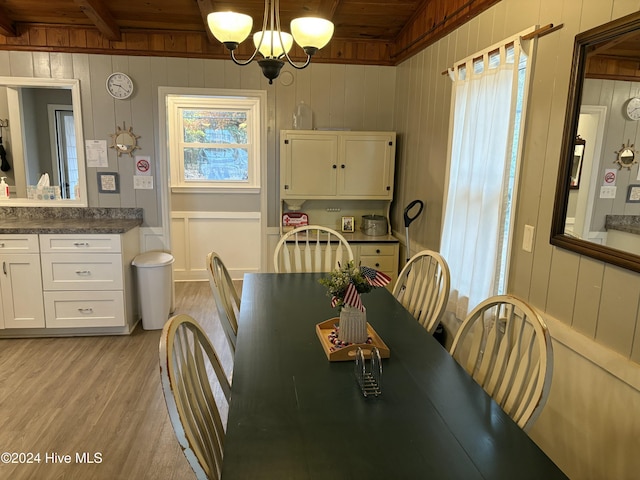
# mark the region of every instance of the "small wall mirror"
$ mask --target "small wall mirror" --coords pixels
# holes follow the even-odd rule
[[[616,152],[617,156],[615,162],[619,165],[620,169],[625,168],[630,169],[636,162],[636,153],[634,149],[633,150],[634,145],[627,144],[622,146],[620,150]]]
[[[11,198],[2,202],[7,206],[88,206],[87,197],[85,167],[85,153],[82,126],[82,112],[80,94],[80,82],[76,79],[56,79],[17,77],[0,77],[0,118],[7,121],[7,128],[2,128],[3,145],[7,153],[6,157],[10,168],[2,173],[10,186]],[[48,176],[52,194],[48,195],[35,188],[45,172]]]
[[[118,156],[124,153],[128,153],[132,158],[134,150],[138,149],[137,140],[141,136],[137,136],[133,133],[131,125],[127,131],[125,124],[123,122],[123,130],[118,125],[116,132],[110,135],[112,138],[112,143],[111,148],[114,148]]]
[[[640,203],[631,201],[628,193],[630,185],[638,183],[637,153],[633,147],[640,139],[640,108],[631,103],[640,97],[640,11],[608,23],[577,35],[575,40],[569,90],[550,241],[554,245],[609,263],[640,272],[640,255],[624,245],[629,243],[616,240],[622,234],[630,236],[630,244],[640,244]],[[578,148],[577,136],[585,141],[584,148]]]

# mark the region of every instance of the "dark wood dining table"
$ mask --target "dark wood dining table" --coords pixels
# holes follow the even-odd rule
[[[227,425],[222,476],[223,480],[240,479],[472,479],[545,480],[567,478],[553,462],[501,409],[395,299],[384,287],[362,296],[368,321],[390,350],[390,357],[383,360],[382,395],[364,398],[356,381],[353,362],[329,362],[315,331],[315,325],[337,315],[318,280],[322,274],[276,274],[258,273],[244,275],[237,343],[234,362],[232,392]]]

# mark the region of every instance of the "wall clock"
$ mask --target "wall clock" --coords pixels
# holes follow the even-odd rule
[[[119,72],[115,72],[108,76],[106,83],[106,87],[109,94],[116,99],[127,99],[132,95],[134,90],[131,78],[126,74]]]
[[[640,98],[636,97],[628,99],[624,107],[624,111],[625,117],[629,120],[635,121],[640,120]]]

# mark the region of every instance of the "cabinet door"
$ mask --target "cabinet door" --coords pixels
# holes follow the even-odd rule
[[[345,134],[341,136],[340,149],[340,161],[338,171],[338,195],[345,197],[379,199],[393,199],[393,174],[395,154],[395,136],[391,133],[378,133],[365,134],[354,132],[354,134]]]
[[[281,154],[281,198],[335,197],[337,191],[336,183],[338,164],[337,158],[338,146],[338,137],[334,134],[314,134],[294,133],[286,133],[282,135]]]
[[[40,328],[45,326],[43,299],[43,293],[41,279],[40,256],[32,254],[8,254],[0,257],[2,264],[2,270],[0,278],[0,282],[2,293],[2,306],[5,328]]]

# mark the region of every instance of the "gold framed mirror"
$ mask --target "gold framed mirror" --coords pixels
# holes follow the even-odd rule
[[[123,121],[123,126],[122,130],[118,125],[115,133],[110,135],[112,138],[112,144],[109,148],[114,148],[117,153],[118,157],[124,153],[128,153],[132,157],[135,150],[139,148],[137,144],[137,139],[141,137],[134,134],[131,126],[126,130],[126,125]]]
[[[640,273],[640,255],[631,251],[607,245],[607,237],[617,221],[631,222],[640,226],[640,208],[626,201],[628,182],[637,182],[637,155],[632,144],[637,142],[637,123],[625,113],[625,100],[637,90],[640,94],[640,11],[584,32],[575,37],[569,89],[550,238],[551,244],[595,259],[635,271]],[[582,130],[583,110],[600,108],[606,113],[601,115],[599,128],[607,133],[603,137],[582,135],[588,147],[585,151],[579,191],[570,189],[576,137]],[[571,195],[583,194],[586,198],[591,188],[585,215],[573,217]],[[590,184],[585,186],[585,162],[592,163]],[[608,98],[593,92],[606,92]],[[573,228],[573,222],[584,228]],[[594,147],[602,143],[600,150]],[[627,144],[622,143],[630,137]],[[617,92],[620,87],[624,92]]]

